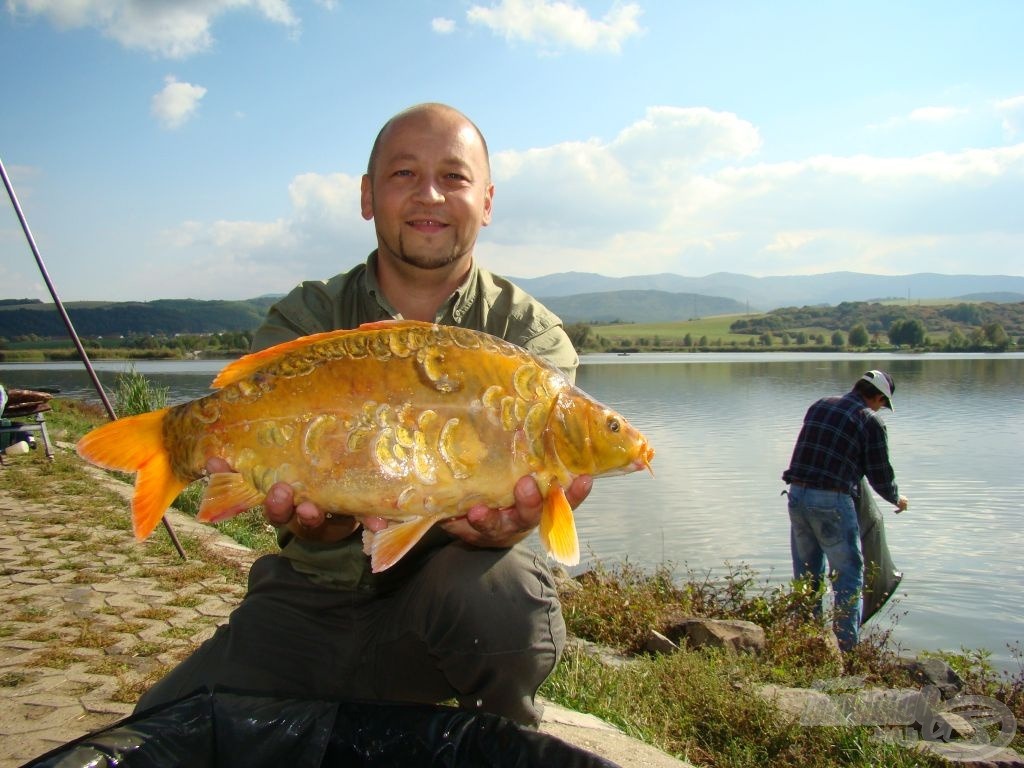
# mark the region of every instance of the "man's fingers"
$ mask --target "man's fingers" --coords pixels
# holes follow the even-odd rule
[[[210,457],[206,462],[205,467],[208,474],[215,474],[229,472],[233,471],[227,461],[219,457]]]
[[[286,525],[291,519],[294,514],[293,490],[289,484],[279,482],[274,484],[269,490],[263,504],[265,516],[269,522],[275,525]]]
[[[294,509],[295,518],[299,524],[306,528],[315,528],[324,524],[325,520],[325,515],[317,506],[310,502],[304,501],[297,505]]]

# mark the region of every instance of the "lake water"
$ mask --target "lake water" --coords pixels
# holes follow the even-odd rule
[[[890,548],[904,578],[895,600],[867,627],[894,628],[894,639],[909,650],[989,648],[996,668],[1020,671],[1007,646],[1024,638],[1024,532],[1024,449],[1024,355],[881,355],[780,353],[593,355],[584,357],[578,376],[579,386],[627,417],[645,433],[656,450],[655,478],[645,473],[600,480],[576,516],[584,559],[622,560],[646,567],[672,562],[681,577],[690,569],[720,575],[728,563],[753,567],[763,585],[790,579],[789,526],[781,478],[806,407],[817,397],[845,392],[865,369],[880,367],[892,372],[897,384],[894,413],[882,412],[888,426],[891,457],[901,492],[911,500],[908,512],[896,516],[881,498]],[[63,396],[95,396],[81,363],[59,364],[0,364],[0,381],[14,387],[59,386]],[[174,403],[204,394],[223,361],[136,362],[134,367],[159,386],[168,386]],[[126,363],[96,363],[100,380],[109,388]]]

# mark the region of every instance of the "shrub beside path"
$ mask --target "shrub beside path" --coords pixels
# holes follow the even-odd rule
[[[135,541],[129,529],[127,502],[131,488],[62,451],[52,464],[26,457],[8,461],[0,470],[0,695],[0,768],[13,768],[73,739],[105,727],[129,715],[140,694],[215,630],[244,595],[245,577],[257,554],[173,509],[168,516],[190,559],[182,561],[161,528],[143,544]],[[626,767],[679,768],[688,765],[625,735],[600,720],[548,704],[541,729]]]

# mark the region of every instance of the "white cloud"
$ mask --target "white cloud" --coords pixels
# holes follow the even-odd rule
[[[1002,117],[1002,126],[1006,135],[1012,139],[1024,133],[1024,95],[1003,99],[996,103],[996,108]]]
[[[359,212],[360,178],[343,174],[305,173],[294,178],[288,188],[291,210],[287,216],[273,221],[191,221],[163,233],[157,249],[176,254],[173,258],[162,260],[169,285],[199,285],[213,297],[222,298],[228,285],[231,295],[241,297],[283,292],[302,279],[327,278],[365,258],[375,244],[372,226],[361,218]]]
[[[431,27],[433,31],[439,34],[450,34],[456,30],[456,22],[451,19],[438,17],[431,20]]]
[[[908,120],[915,122],[945,122],[968,113],[965,109],[950,107],[939,107],[932,106],[917,108],[911,111],[908,116]]]
[[[164,88],[151,98],[151,112],[164,129],[173,130],[179,128],[196,113],[200,102],[207,92],[205,87],[177,81],[173,76],[166,76]]]
[[[301,23],[286,0],[6,0],[10,13],[26,16],[42,16],[61,29],[94,28],[128,48],[142,50],[169,58],[184,58],[209,49],[213,42],[211,27],[216,18],[229,12],[241,10],[255,11],[269,21],[296,31]]]
[[[807,274],[846,269],[883,274],[935,271],[1020,274],[1024,229],[1014,203],[1024,195],[1024,144],[897,157],[819,155],[783,162],[757,160],[762,141],[756,126],[731,113],[659,105],[624,127],[611,140],[585,139],[518,151],[498,151],[491,157],[496,188],[494,223],[481,234],[477,252],[481,262],[498,273],[524,277],[574,270],[621,276],[667,272],[696,276],[726,270],[754,275]],[[224,285],[240,296],[283,291],[300,279],[328,277],[361,260],[374,244],[373,226],[359,217],[359,179],[357,175],[308,173],[295,177],[288,188],[291,210],[277,221],[193,223],[183,227],[165,242],[166,261],[183,275],[176,284],[207,285],[210,296],[224,297]],[[971,254],[971,268],[965,271],[965,254]]]
[[[624,41],[642,32],[638,20],[641,13],[640,5],[615,3],[601,20],[592,19],[587,10],[571,0],[502,0],[489,7],[472,5],[467,12],[468,22],[485,26],[508,40],[537,44],[543,47],[558,50],[567,48],[618,53]]]

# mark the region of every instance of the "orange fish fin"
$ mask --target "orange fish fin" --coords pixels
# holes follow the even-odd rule
[[[94,429],[81,438],[76,445],[76,451],[83,459],[103,468],[128,472],[137,472],[157,453],[166,451],[163,440],[163,420],[169,408],[159,410],[115,420]]]
[[[211,475],[196,518],[202,522],[220,522],[263,503],[265,494],[257,489],[240,474],[235,472],[220,472]]]
[[[312,334],[288,341],[242,357],[228,365],[219,372],[210,387],[218,389],[236,382],[273,363],[296,350],[305,348],[318,343],[361,332],[389,329],[398,329],[404,326],[428,326],[432,324],[416,321],[406,321],[387,320],[364,324],[355,329],[341,329]]]
[[[561,486],[553,485],[545,498],[539,530],[542,543],[547,551],[559,563],[570,566],[578,565],[580,559],[579,544],[572,509]]]
[[[439,518],[435,517],[419,517],[403,522],[393,523],[381,531],[372,532],[365,528],[363,534],[364,552],[371,556],[371,570],[375,573],[382,572],[396,563],[420,540]]]
[[[137,539],[141,541],[150,535],[175,499],[190,482],[181,480],[173,473],[168,454],[161,452],[153,456],[139,471],[131,506],[134,532]]]
[[[115,420],[91,431],[78,441],[76,448],[78,455],[93,464],[109,469],[138,473],[132,501],[133,526],[136,539],[143,540],[150,534],[174,499],[191,481],[179,478],[173,471],[163,438],[163,421],[168,408]]]

